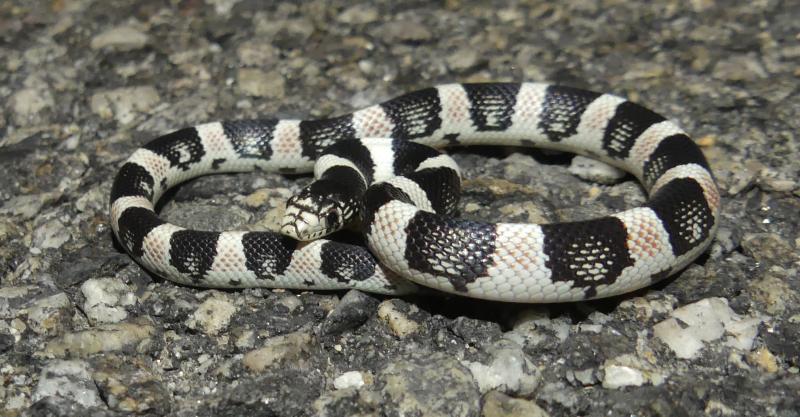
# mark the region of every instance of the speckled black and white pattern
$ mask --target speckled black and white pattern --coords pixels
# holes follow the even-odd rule
[[[448,84],[414,92],[350,114],[320,121],[272,120],[213,123],[177,131],[159,138],[135,152],[121,168],[111,193],[111,224],[124,247],[146,267],[174,281],[208,287],[358,288],[387,294],[414,291],[413,282],[472,297],[521,302],[557,302],[610,296],[640,288],[684,267],[707,248],[716,230],[720,205],[717,187],[700,150],[676,125],[645,108],[615,96],[538,83]],[[436,185],[422,173],[427,167],[451,166],[440,156],[419,157],[416,152],[396,152],[390,144],[384,151],[360,151],[356,142],[323,156],[325,148],[343,140],[376,137],[410,140],[437,148],[454,145],[529,145],[592,156],[633,173],[650,191],[648,204],[596,220],[544,225],[473,222],[448,218],[435,210],[450,211],[456,200],[436,190]],[[375,179],[383,180],[368,191],[364,202],[365,233],[370,250],[321,239],[302,245],[289,238],[263,232],[203,232],[186,230],[159,220],[152,207],[167,188],[189,178],[213,172],[235,172],[258,168],[286,172],[309,172],[317,160],[338,176],[350,169],[358,169],[349,180],[362,189]],[[385,179],[411,160],[416,167],[413,176]]]

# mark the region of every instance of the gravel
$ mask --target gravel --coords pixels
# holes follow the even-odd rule
[[[175,2],[0,1],[0,359],[0,414],[11,416],[114,416],[132,413],[153,416],[279,415],[284,416],[670,416],[675,415],[800,416],[800,274],[800,170],[799,145],[800,9],[790,1],[534,2],[387,2],[207,0]],[[607,300],[559,305],[515,305],[434,294],[394,298],[355,292],[310,292],[256,289],[221,291],[178,286],[145,272],[114,244],[107,216],[107,198],[115,171],[133,150],[161,133],[210,120],[265,117],[310,118],[342,113],[439,82],[552,81],[624,95],[677,121],[694,136],[711,163],[722,190],[723,207],[719,237],[705,255],[677,275],[651,288]],[[525,149],[453,149],[467,179],[461,211],[464,218],[546,222],[592,217],[643,203],[646,195],[629,176],[572,156]],[[215,229],[267,227],[275,222],[286,196],[308,182],[307,176],[249,173],[202,178],[180,187],[162,207],[162,216],[185,226]]]

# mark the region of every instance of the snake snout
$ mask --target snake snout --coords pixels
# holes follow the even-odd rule
[[[317,239],[339,230],[343,226],[341,209],[335,203],[329,202],[310,201],[307,199],[292,197],[287,203],[287,207],[281,222],[281,233],[301,241],[307,241]]]

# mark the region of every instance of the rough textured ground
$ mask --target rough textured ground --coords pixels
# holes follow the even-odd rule
[[[800,289],[798,156],[800,52],[800,14],[796,1],[633,1],[523,2],[494,6],[458,1],[349,4],[323,1],[267,5],[249,0],[118,1],[0,1],[0,317],[0,415],[116,415],[134,412],[148,415],[413,416],[796,416],[800,415]],[[107,195],[118,164],[148,139],[179,127],[222,118],[322,116],[349,111],[418,88],[444,82],[485,80],[550,81],[625,95],[679,121],[701,144],[721,184],[724,206],[719,237],[705,257],[660,286],[611,300],[563,305],[509,305],[448,297],[379,298],[359,293],[312,293],[268,290],[214,291],[178,286],[147,274],[113,244],[107,216]],[[631,178],[611,186],[582,181],[568,172],[569,156],[522,150],[475,149],[455,152],[469,180],[461,212],[467,218],[545,221],[583,218],[640,204],[645,195]],[[309,179],[255,173],[205,178],[182,186],[161,211],[166,218],[186,226],[262,228],[272,223],[286,197]]]

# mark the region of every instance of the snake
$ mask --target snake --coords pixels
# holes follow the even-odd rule
[[[720,194],[713,174],[700,147],[674,122],[641,105],[618,96],[556,84],[527,82],[519,83],[456,83],[423,88],[344,115],[309,120],[269,118],[212,122],[184,128],[153,139],[133,152],[118,170],[110,192],[110,224],[117,239],[131,257],[150,272],[180,284],[211,288],[242,288],[255,287],[318,290],[356,289],[380,294],[403,295],[430,289],[474,298],[525,303],[567,302],[609,297],[647,287],[686,268],[710,246],[719,224]],[[649,195],[644,205],[597,218],[543,224],[482,222],[454,217],[460,189],[460,172],[442,148],[473,145],[524,146],[568,152],[593,158],[634,175]],[[184,228],[161,219],[153,208],[161,196],[173,186],[202,175],[258,170],[287,174],[315,173],[316,180],[289,201],[280,230],[207,231]],[[358,224],[366,245],[323,236],[347,223]]]

